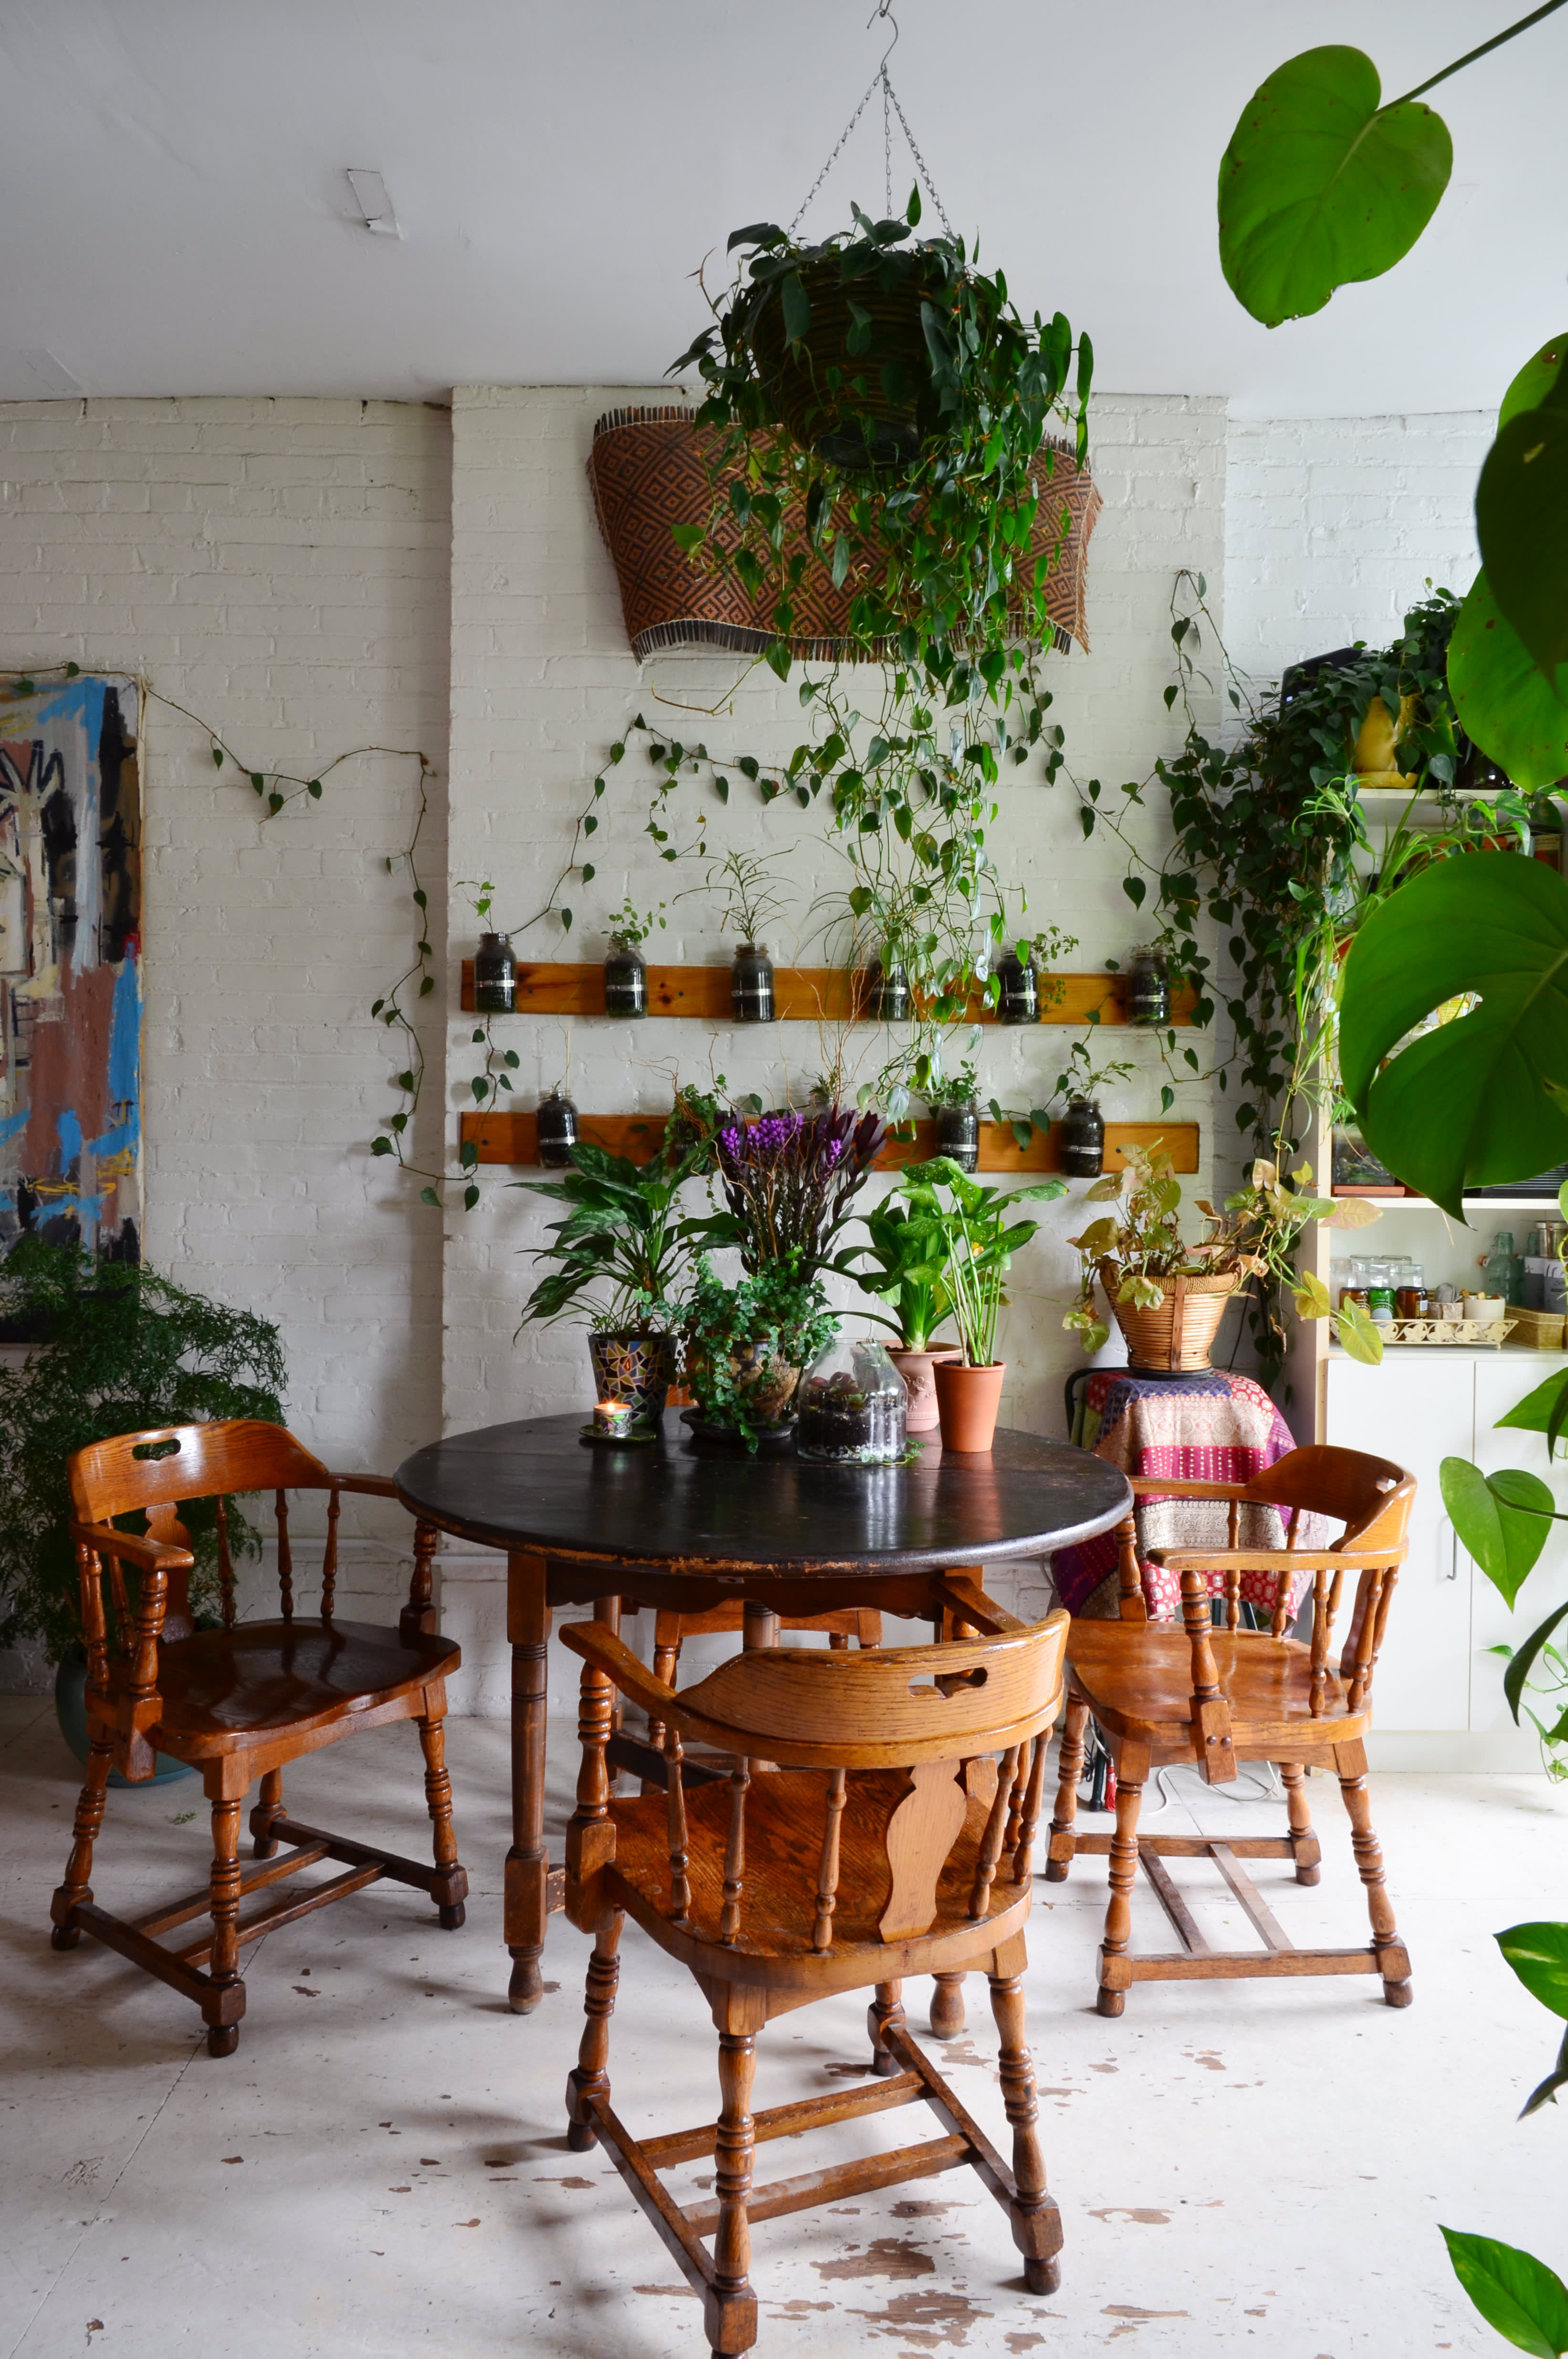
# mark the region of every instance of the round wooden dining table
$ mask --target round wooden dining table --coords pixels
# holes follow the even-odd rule
[[[543,1994],[540,1963],[549,1914],[561,1905],[562,1872],[550,1867],[544,1832],[548,1641],[552,1610],[583,1603],[617,1626],[621,1603],[688,1613],[742,1600],[746,1646],[776,1644],[779,1616],[872,1606],[911,1618],[933,1614],[933,1576],[977,1572],[981,1564],[1036,1560],[1097,1535],[1128,1516],[1133,1499],[1127,1479],[1115,1467],[1067,1444],[1003,1428],[986,1454],[944,1453],[934,1435],[911,1463],[884,1467],[825,1466],[791,1455],[719,1454],[698,1448],[671,1409],[658,1440],[640,1446],[595,1446],[583,1440],[581,1410],[461,1433],[416,1451],[397,1469],[394,1487],[408,1508],[446,1532],[504,1551],[507,1559],[507,1633],[512,1651],[513,1832],[505,1880],[505,1938],[513,1960],[509,2001],[516,2012],[529,2013]],[[620,1737],[612,1754],[625,1768],[649,1769],[634,1740]]]

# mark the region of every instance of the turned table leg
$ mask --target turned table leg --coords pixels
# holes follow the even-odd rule
[[[531,2013],[544,1995],[540,1965],[549,1908],[548,1858],[543,1836],[547,1726],[547,1658],[550,1619],[547,1600],[547,1566],[545,1558],[530,1552],[508,1555],[507,1623],[512,1656],[512,1842],[505,1866],[504,1937],[513,1961],[507,1998],[514,2013]]]

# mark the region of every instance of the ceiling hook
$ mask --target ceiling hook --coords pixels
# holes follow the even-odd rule
[[[899,29],[891,11],[891,0],[879,0],[879,4],[867,22],[867,29],[879,20],[886,20],[891,23],[893,29],[893,38],[884,54],[877,71],[879,76],[885,77],[887,62],[899,37]]]

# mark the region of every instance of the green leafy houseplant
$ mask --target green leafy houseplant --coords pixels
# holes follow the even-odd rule
[[[149,1268],[96,1262],[77,1249],[23,1236],[0,1268],[0,1316],[33,1346],[23,1367],[0,1367],[0,1645],[36,1636],[56,1662],[80,1643],[77,1571],[69,1528],[71,1511],[66,1460],[77,1449],[131,1430],[236,1418],[281,1422],[285,1367],[278,1327],[265,1319],[197,1296]],[[199,1611],[215,1602],[218,1557],[214,1502],[181,1508],[197,1564],[190,1578],[192,1607]],[[233,1556],[257,1554],[260,1538],[236,1502],[225,1510]]]
[[[898,1186],[909,1201],[910,1214],[945,1245],[944,1287],[958,1331],[965,1367],[994,1367],[996,1319],[1007,1299],[1004,1284],[1013,1256],[1034,1238],[1040,1225],[1035,1220],[1013,1217],[1021,1203],[1057,1201],[1067,1193],[1065,1183],[1054,1178],[1007,1192],[978,1184],[950,1158],[940,1157],[905,1169]]]
[[[1105,1344],[1109,1333],[1094,1305],[1096,1278],[1115,1302],[1143,1310],[1160,1305],[1173,1278],[1234,1277],[1238,1286],[1249,1279],[1291,1288],[1301,1317],[1332,1317],[1344,1345],[1356,1358],[1380,1361],[1382,1343],[1370,1319],[1356,1307],[1335,1312],[1320,1280],[1297,1278],[1291,1254],[1303,1231],[1313,1220],[1340,1217],[1341,1206],[1309,1193],[1314,1175],[1305,1165],[1283,1180],[1276,1166],[1259,1158],[1243,1187],[1225,1199],[1222,1212],[1202,1199],[1196,1207],[1208,1223],[1204,1236],[1190,1245],[1181,1233],[1181,1188],[1168,1150],[1158,1145],[1129,1149],[1126,1172],[1108,1174],[1087,1190],[1085,1201],[1116,1203],[1117,1211],[1095,1220],[1073,1244],[1081,1257],[1080,1299],[1062,1321],[1092,1353]]]
[[[1536,1149],[1559,1136],[1568,1098],[1560,1027],[1550,1020],[1550,1001],[1568,962],[1568,885],[1527,862],[1481,854],[1422,876],[1373,915],[1347,961],[1342,1012],[1345,1083],[1365,1128],[1369,1112],[1398,1175],[1443,1201],[1445,1188],[1461,1204],[1465,1179],[1525,1180],[1550,1160]],[[1486,1474],[1469,1462],[1451,1458],[1441,1470],[1444,1503],[1465,1546],[1511,1604],[1559,1515],[1548,1486],[1523,1469]],[[1443,2228],[1453,2267],[1477,2310],[1515,2347],[1552,2359],[1568,2351],[1568,2287],[1534,2256],[1491,2239]],[[1517,1926],[1497,1937],[1505,1959],[1543,2005],[1568,2019],[1568,1924],[1547,1922]],[[1549,1460],[1568,1421],[1568,1371],[1539,1386],[1498,1423],[1545,1433]],[[1552,1614],[1510,1658],[1504,1685],[1516,1722],[1533,1667],[1554,1653],[1550,1644],[1568,1608]],[[1477,1003],[1459,1022],[1400,1046],[1409,1031],[1454,992],[1438,987],[1445,976]],[[1568,2085],[1568,2033],[1552,2071],[1529,2096],[1523,2112],[1531,2114]],[[1547,1748],[1568,1741],[1568,1712],[1552,1729],[1535,1722]],[[1487,1067],[1502,1059],[1510,1070],[1511,1093],[1490,1087]],[[1419,925],[1448,928],[1454,939],[1438,944]]]
[[[607,929],[610,941],[614,947],[636,950],[649,937],[657,926],[660,929],[666,929],[667,921],[662,902],[655,910],[638,911],[628,897],[609,920]]]
[[[553,1242],[534,1250],[534,1258],[550,1263],[525,1307],[519,1326],[555,1320],[580,1307],[589,1309],[593,1331],[599,1333],[666,1332],[674,1324],[674,1301],[691,1263],[692,1228],[680,1203],[681,1189],[699,1168],[706,1148],[694,1143],[670,1159],[662,1155],[642,1166],[581,1141],[574,1151],[575,1168],[561,1180],[507,1183],[567,1206],[563,1218],[549,1223]]]
[[[864,1266],[855,1271],[858,1285],[871,1297],[892,1306],[894,1316],[888,1321],[873,1312],[878,1322],[895,1329],[902,1350],[920,1353],[931,1349],[953,1308],[945,1277],[951,1245],[947,1220],[934,1202],[912,1201],[905,1206],[890,1199],[861,1216],[869,1242],[860,1249]]]
[[[717,430],[715,473],[744,537],[733,562],[750,594],[774,591],[775,668],[788,673],[792,595],[811,563],[826,566],[837,586],[855,577],[854,631],[869,648],[888,643],[910,664],[945,673],[956,644],[973,644],[988,658],[1018,636],[1049,643],[1041,565],[1027,580],[1016,559],[1027,549],[1038,503],[1036,467],[1053,414],[1064,413],[1074,338],[1064,315],[1026,321],[1010,300],[1003,275],[982,275],[960,237],[911,240],[921,209],[914,192],[903,218],[873,221],[855,206],[854,229],[802,247],[775,223],[756,223],[732,234],[727,251],[745,250],[735,278],[671,373],[695,364],[706,388],[696,423]],[[1077,456],[1083,458],[1093,350],[1080,338],[1074,386]],[[808,549],[783,556],[790,511],[802,517]]]
[[[732,1287],[720,1280],[705,1256],[698,1261],[694,1286],[679,1316],[679,1331],[684,1345],[686,1375],[702,1419],[712,1430],[735,1435],[754,1451],[764,1433],[789,1428],[800,1375],[825,1350],[837,1330],[818,1279],[798,1276],[784,1262],[767,1262]]]
[[[976,1107],[979,1103],[979,1084],[976,1065],[971,1060],[966,1060],[952,1075],[933,1076],[923,1084],[920,1093],[933,1114],[947,1111],[958,1111]]]

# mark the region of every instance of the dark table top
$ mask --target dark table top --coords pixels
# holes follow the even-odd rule
[[[1070,1445],[1001,1428],[989,1455],[943,1455],[934,1438],[916,1462],[896,1468],[820,1466],[794,1456],[700,1454],[673,1410],[665,1413],[663,1440],[651,1446],[615,1449],[583,1442],[581,1410],[459,1434],[414,1453],[397,1468],[394,1483],[406,1506],[447,1531],[509,1552],[533,1551],[552,1560],[552,1592],[593,1596],[593,1568],[694,1575],[735,1593],[763,1596],[791,1577],[885,1574],[1010,1559],[1035,1559],[1103,1531],[1131,1511],[1131,1488],[1118,1470]]]

